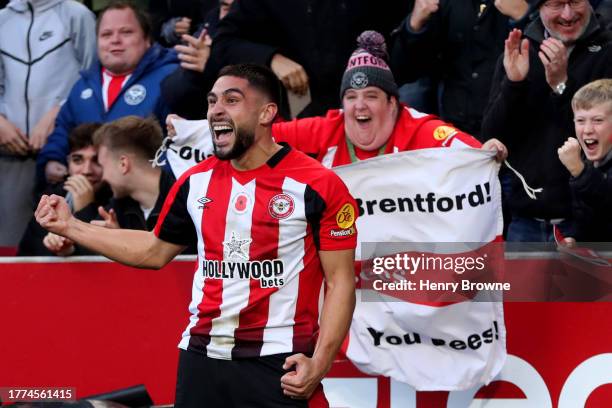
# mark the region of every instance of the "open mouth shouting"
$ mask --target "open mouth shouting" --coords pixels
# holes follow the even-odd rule
[[[599,147],[599,140],[595,138],[588,137],[584,137],[586,138],[583,138],[583,144],[585,153],[590,160],[593,157],[598,155]]]
[[[213,140],[215,144],[218,148],[222,148],[231,145],[232,136],[234,135],[234,127],[232,123],[228,121],[220,121],[212,123],[211,128],[213,135]]]
[[[359,114],[355,116],[355,118],[360,127],[364,127],[368,125],[371,122],[372,118],[371,116],[363,114]]]

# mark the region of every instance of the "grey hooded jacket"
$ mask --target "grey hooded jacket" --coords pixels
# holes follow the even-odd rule
[[[87,68],[91,63],[96,53],[95,16],[84,5],[72,0],[12,0],[5,9],[0,10],[0,113],[24,132],[28,136],[44,114],[55,105],[62,104],[78,76],[79,70]]]

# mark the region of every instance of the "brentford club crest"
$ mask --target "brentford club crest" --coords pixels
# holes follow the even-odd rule
[[[276,194],[270,201],[268,207],[269,213],[273,218],[280,219],[284,219],[288,217],[293,213],[295,205],[292,197],[287,194]]]

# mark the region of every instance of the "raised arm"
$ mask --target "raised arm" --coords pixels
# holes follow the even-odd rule
[[[82,222],[73,216],[64,198],[56,195],[49,196],[43,195],[35,212],[36,219],[41,226],[54,233],[65,237],[77,243],[118,262],[131,266],[150,269],[159,269],[165,265],[183,250],[183,246],[172,244],[157,238],[154,233],[140,230],[110,229]]]
[[[443,30],[445,12],[442,8],[448,9],[448,3],[443,4],[438,0],[416,0],[411,11],[398,28],[393,32],[390,51],[391,64],[394,75],[398,83],[411,82],[425,76],[436,76],[439,69],[436,56],[440,53],[445,41],[445,34]]]
[[[493,137],[499,138],[503,142],[507,144],[517,136],[508,131],[510,124],[517,120],[527,105],[525,99],[530,85],[526,78],[529,71],[529,44],[527,39],[521,39],[521,30],[512,30],[505,42],[504,54],[498,60],[494,76],[492,82],[489,100],[483,116],[482,130],[481,134],[486,139]]]
[[[272,18],[273,12],[267,9],[265,3],[252,0],[245,0],[234,3],[230,12],[219,23],[218,30],[215,37],[212,51],[214,58],[218,59],[222,66],[228,64],[233,64],[247,61],[264,65],[269,65],[273,57],[278,51],[277,47],[271,43],[278,31]],[[275,33],[270,35],[265,33]]]

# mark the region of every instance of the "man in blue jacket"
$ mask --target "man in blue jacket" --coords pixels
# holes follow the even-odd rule
[[[55,129],[48,139],[37,160],[38,174],[51,183],[62,181],[67,173],[65,160],[68,150],[68,134],[77,125],[89,122],[109,122],[128,115],[135,115],[143,117],[154,115],[162,122],[170,111],[161,96],[160,83],[168,75],[177,68],[178,60],[174,51],[167,50],[151,42],[152,32],[151,25],[146,15],[129,3],[120,1],[111,3],[99,16],[97,25],[98,59],[88,70],[81,72],[81,77],[73,87],[67,101],[62,107],[55,124]]]

